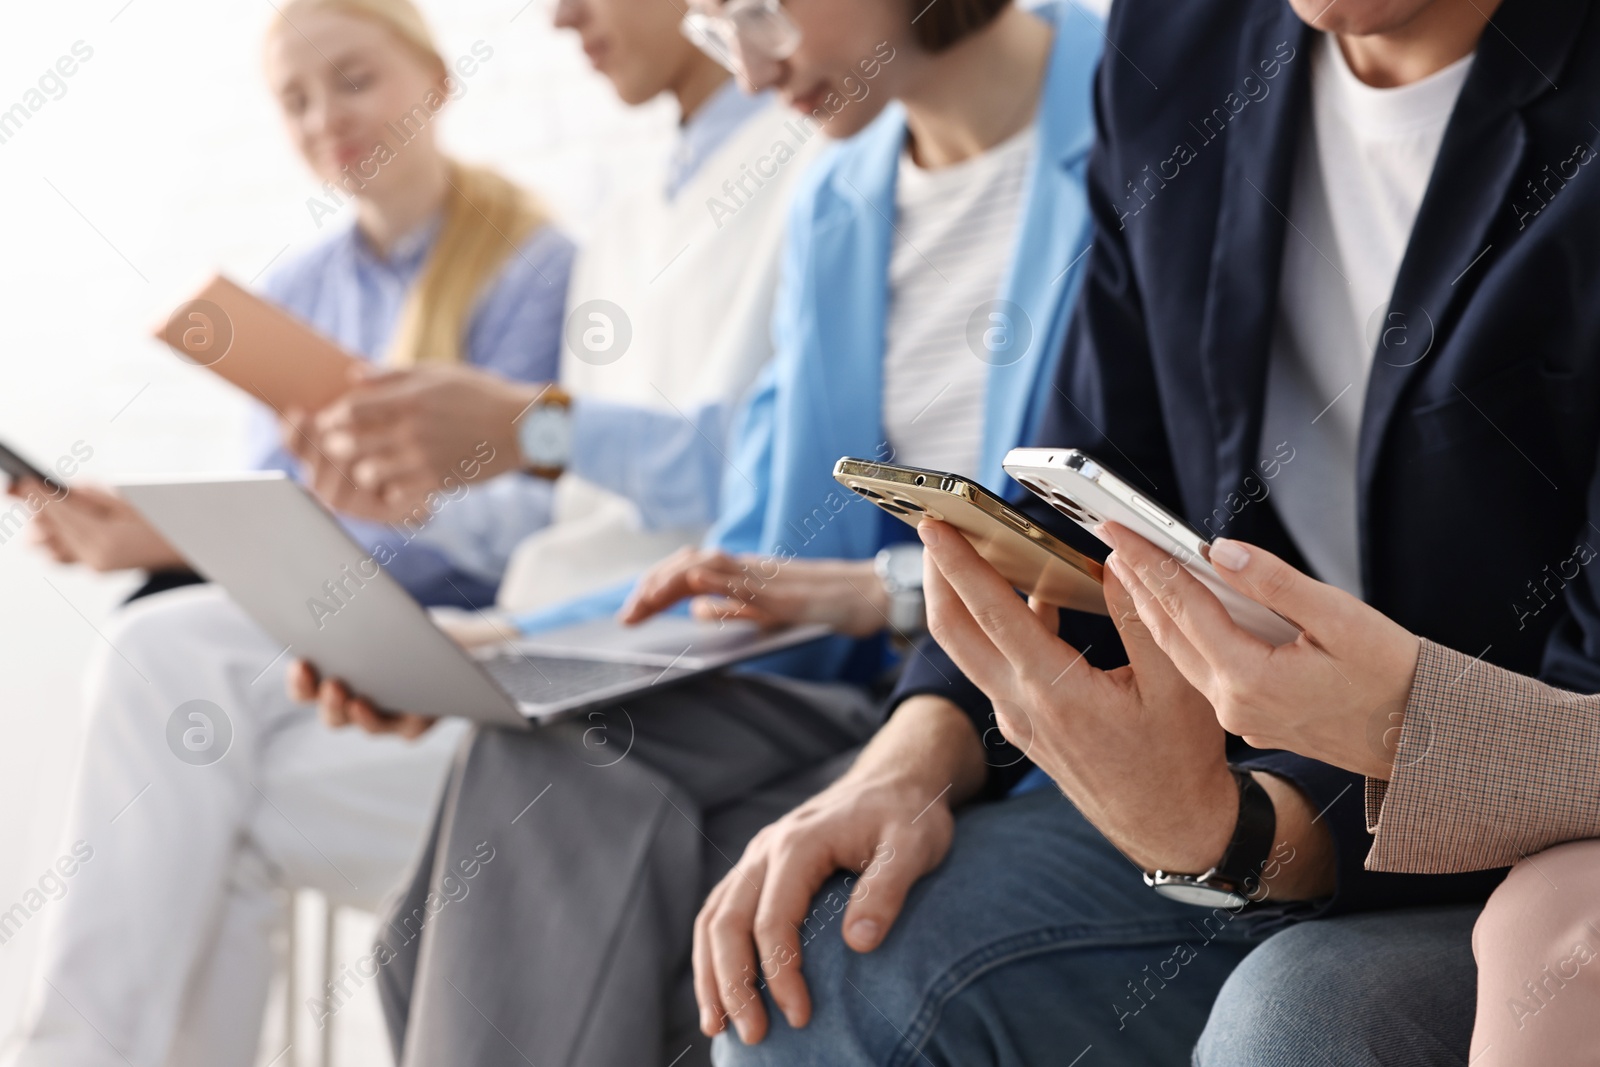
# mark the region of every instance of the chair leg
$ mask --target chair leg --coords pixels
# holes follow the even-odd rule
[[[337,906],[329,899],[325,905],[323,938],[322,987],[326,991],[334,976],[337,946]],[[333,1014],[328,1013],[321,1035],[320,1067],[334,1067],[333,1044],[334,1021]]]
[[[282,1022],[284,1048],[292,1050],[296,1039],[296,1027],[298,996],[298,928],[299,906],[298,893],[291,889],[288,894],[287,923],[287,935],[285,953],[285,991],[284,1012]],[[299,1058],[291,1052],[288,1062],[282,1067],[295,1067]]]

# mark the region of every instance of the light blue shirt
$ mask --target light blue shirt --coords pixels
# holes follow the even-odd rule
[[[549,522],[553,489],[547,482],[522,475],[510,475],[469,489],[465,496],[445,504],[420,532],[348,518],[343,521],[353,536],[377,553],[381,546],[394,556],[387,568],[423,604],[483,605],[491,602],[505,563],[518,540]],[[354,353],[375,361],[386,353],[407,297],[438,235],[438,218],[398,241],[387,257],[375,253],[353,224],[271,273],[261,287],[264,295]],[[509,256],[473,311],[465,340],[468,364],[519,381],[550,381],[557,373],[567,286],[575,249],[564,235],[548,224],[535,231]],[[250,456],[257,469],[279,469],[298,477],[298,464],[283,445],[275,413],[263,408],[257,410],[250,429]]]

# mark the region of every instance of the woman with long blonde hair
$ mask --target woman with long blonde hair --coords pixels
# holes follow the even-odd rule
[[[287,888],[317,887],[338,904],[374,908],[416,850],[459,730],[448,727],[418,744],[327,731],[264,670],[283,652],[218,589],[198,585],[144,597],[121,613],[110,639],[119,654],[100,660],[88,679],[90,717],[57,879],[68,891],[51,906],[36,980],[14,1064],[245,1067],[254,1062]],[[266,74],[295,147],[323,186],[308,212],[328,237],[268,277],[265,295],[350,349],[385,367],[457,362],[526,382],[555,377],[573,245],[553,227],[535,200],[502,176],[450,159],[438,145],[438,114],[493,51],[482,45],[448,63],[410,0],[294,0],[280,5],[266,43]],[[450,502],[419,530],[345,520],[376,558],[423,603],[488,604],[515,541],[549,520],[550,487],[520,474],[470,488],[496,511]],[[183,560],[113,491],[79,485],[37,521],[45,546],[57,559],[103,570],[144,569],[170,585]],[[255,430],[257,465],[298,472],[275,413],[262,409]]]

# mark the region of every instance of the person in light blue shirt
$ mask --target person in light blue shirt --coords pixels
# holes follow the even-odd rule
[[[522,192],[490,172],[460,166],[415,140],[344,204],[350,216],[331,237],[271,272],[261,287],[264,295],[349,350],[380,366],[461,363],[511,381],[547,382],[557,374],[563,313],[575,247]],[[480,488],[494,508],[450,506],[405,525],[344,517],[345,526],[422,604],[470,608],[490,605],[514,545],[551,519],[551,490],[544,480],[512,474]],[[153,593],[192,581],[180,556],[116,494],[93,486],[75,486],[72,494],[40,518],[40,538],[59,562],[80,562],[100,571],[143,569],[156,573],[141,593]],[[279,413],[258,406],[248,428],[248,463],[252,468],[301,473]],[[477,285],[443,284],[448,273],[477,279]],[[329,180],[362,181],[347,165]]]
[[[378,252],[355,219],[320,245],[270,274],[262,286],[263,294],[345,347],[380,365],[385,362],[407,306],[439,240],[443,209],[394,242],[386,253]],[[549,482],[513,472],[492,487],[497,513],[476,513],[472,524],[460,522],[447,506],[417,529],[359,519],[345,519],[346,528],[373,552],[383,549],[387,568],[421,603],[477,607],[492,603],[506,562],[518,541],[550,520],[551,496]],[[500,267],[479,294],[464,327],[463,363],[515,381],[551,381],[557,372],[564,304],[575,247],[557,228],[547,224],[536,228],[516,246],[506,245]],[[249,427],[252,466],[299,474],[300,465],[285,443],[281,421],[275,412],[258,408]]]

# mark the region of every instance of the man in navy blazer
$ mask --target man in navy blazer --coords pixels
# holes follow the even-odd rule
[[[1412,631],[1486,661],[1582,692],[1600,691],[1600,575],[1565,564],[1600,536],[1600,377],[1593,354],[1600,337],[1600,179],[1589,175],[1600,130],[1600,17],[1592,0],[1541,6],[1434,0],[1117,0],[1098,84],[1099,129],[1089,185],[1097,239],[1050,410],[1034,444],[1085,449],[1206,533],[1249,540],[1354,591]],[[1249,996],[1228,996],[1206,1032],[1206,1063],[1295,1062],[1308,1043],[1337,1063],[1464,1062],[1472,1018],[1471,920],[1503,871],[1461,876],[1378,875],[1362,868],[1370,842],[1361,777],[1287,753],[1259,753],[1147,698],[1104,699],[1124,645],[1106,624],[1068,616],[1047,650],[1015,602],[969,613],[930,568],[929,613],[952,658],[930,640],[909,661],[880,744],[907,713],[918,720],[923,748],[899,731],[900,758],[880,747],[853,784],[865,811],[885,809],[886,782],[908,794],[906,819],[875,814],[916,884],[907,888],[881,860],[817,899],[855,892],[836,935],[807,938],[802,967],[812,999],[756,1048],[725,1040],[722,1063],[870,1063],[1183,1062],[1227,974],[1258,944]],[[1263,903],[1199,909],[1156,894],[1141,877],[1162,869],[1193,885],[1261,827],[1262,793],[1275,821],[1250,863]],[[1016,791],[1033,754],[1074,803],[1044,791]],[[947,574],[968,602],[982,575]],[[1003,655],[1008,643],[1041,650],[1036,663]],[[808,826],[792,821],[772,829],[803,843]],[[1384,744],[1385,722],[1375,710],[1374,744]]]

